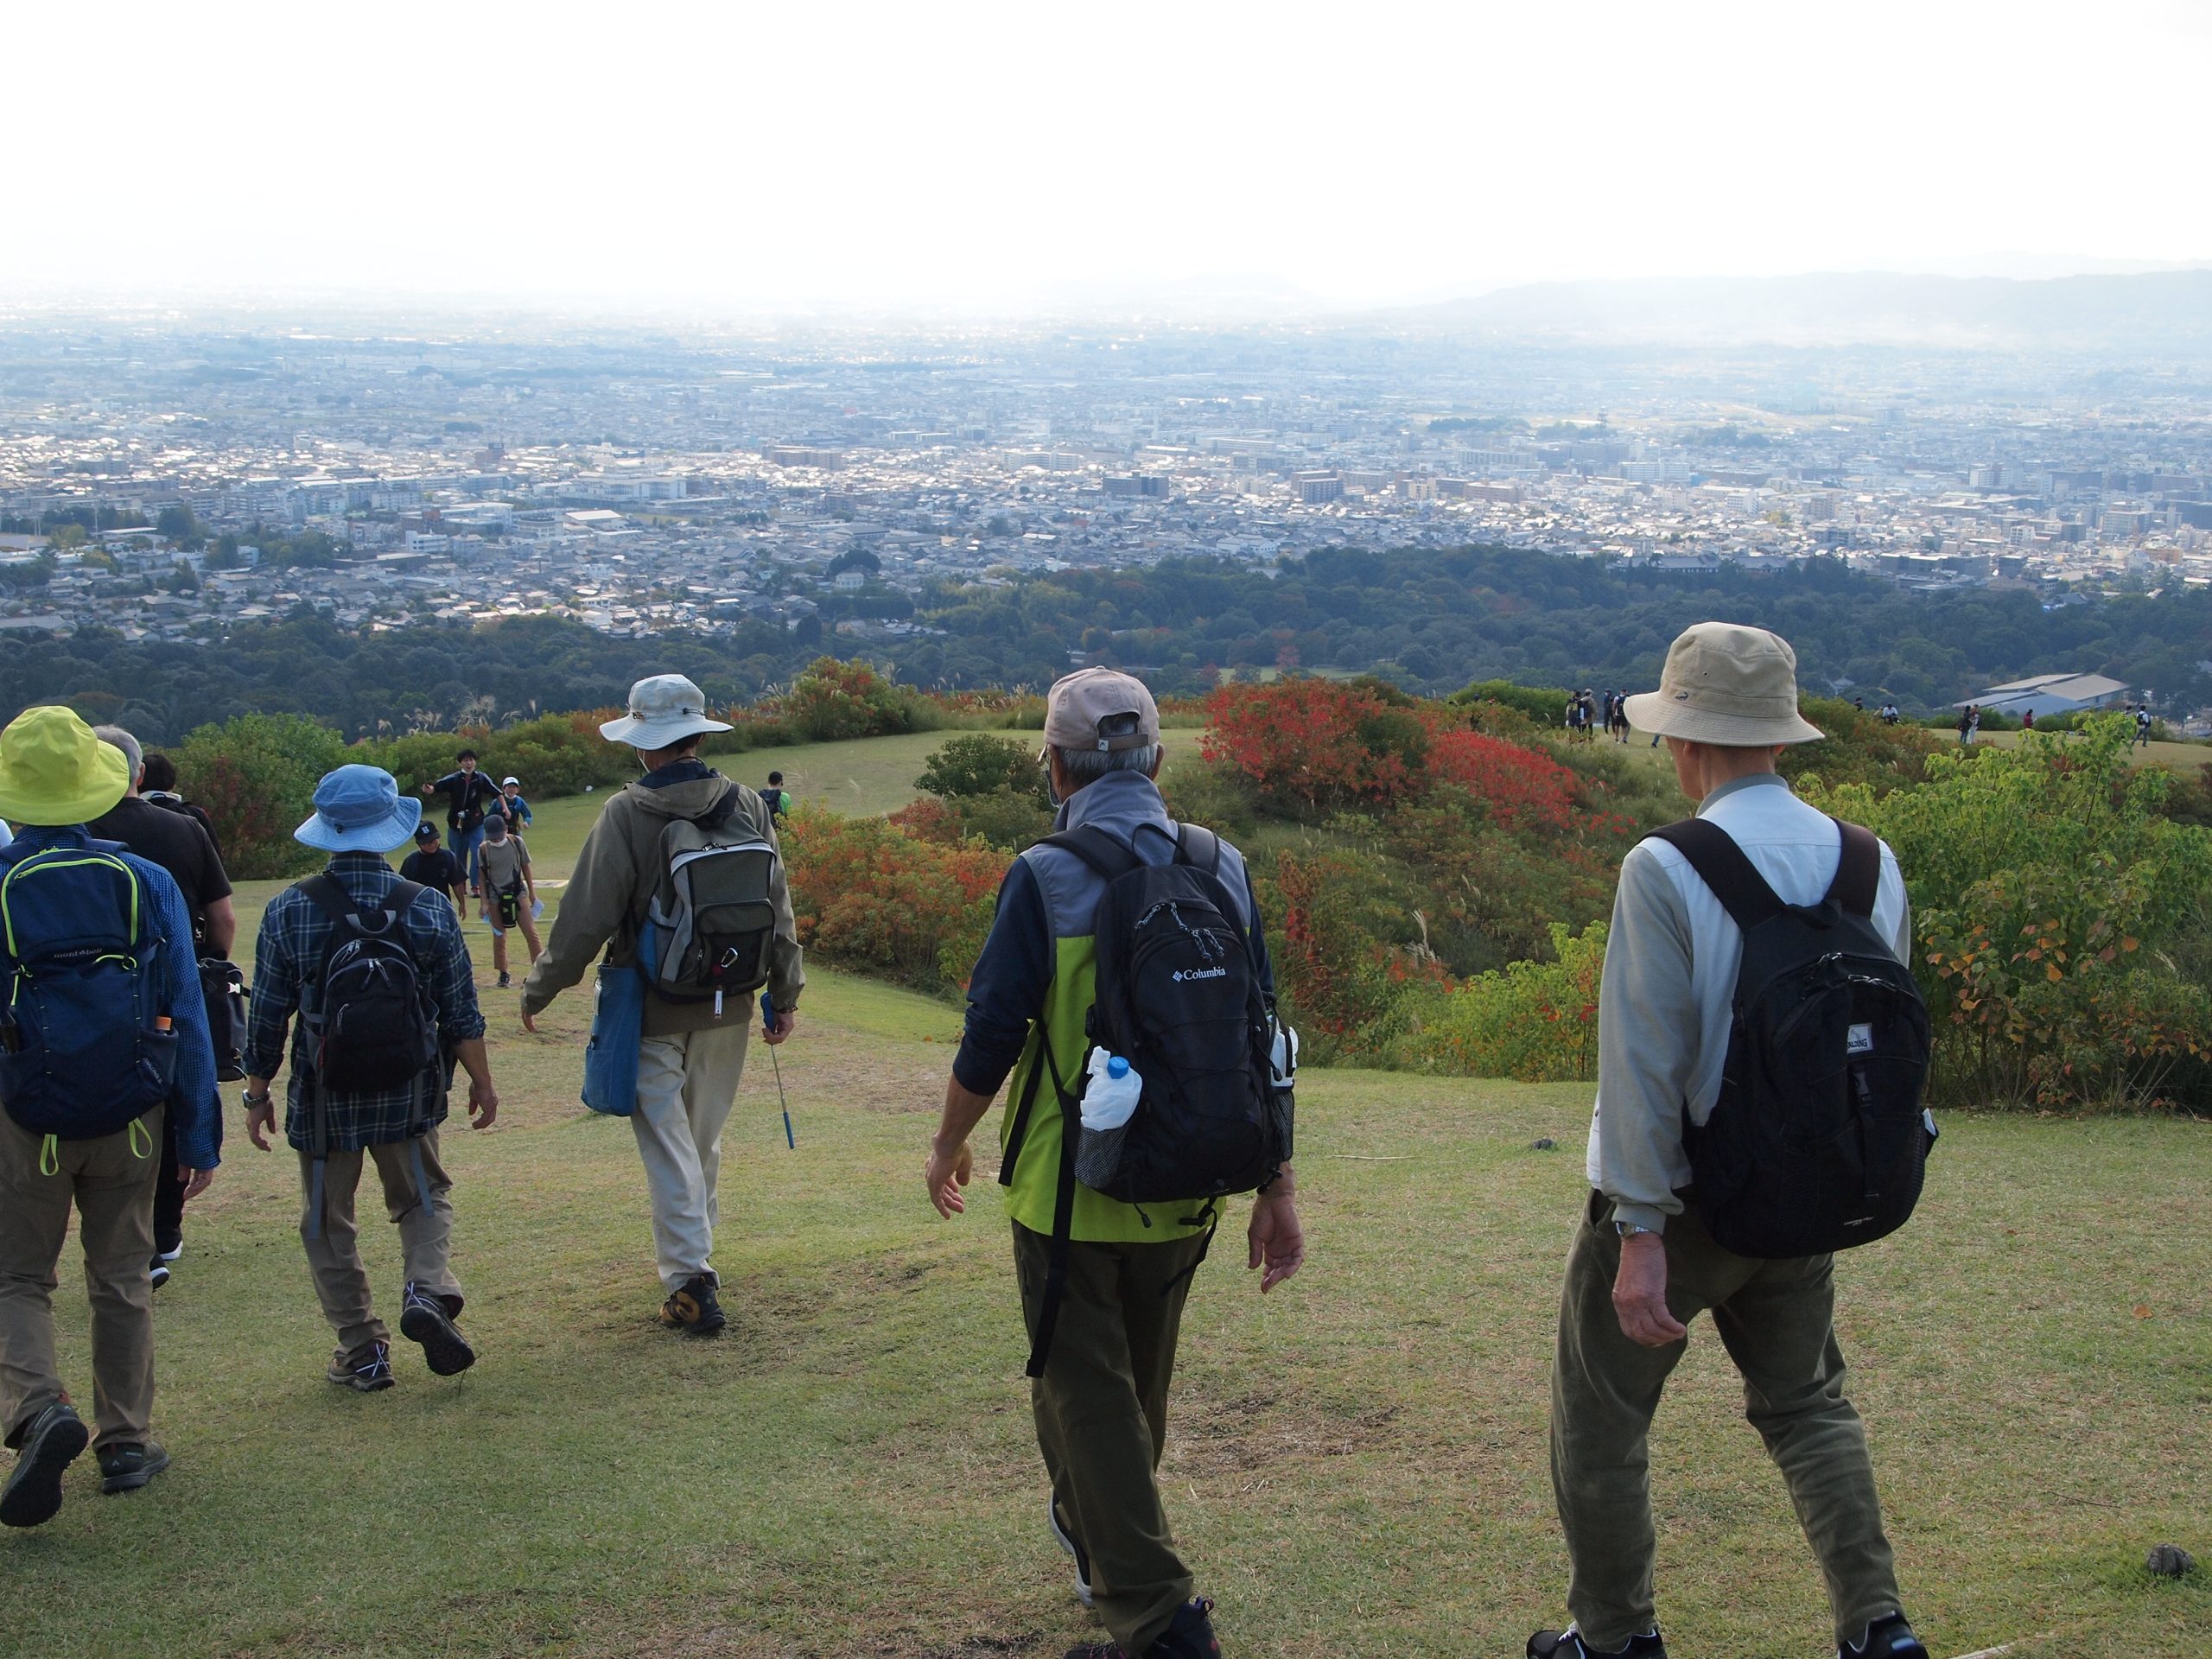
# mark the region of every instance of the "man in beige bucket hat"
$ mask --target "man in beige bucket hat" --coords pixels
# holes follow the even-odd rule
[[[1841,1659],[1927,1659],[1903,1613],[1862,1423],[1843,1392],[1844,1363],[1834,1336],[1832,1256],[1754,1260],[1721,1248],[1681,1193],[1693,1177],[1683,1125],[1707,1123],[1720,1093],[1745,936],[1681,849],[1656,836],[1633,848],[1623,862],[1600,989],[1599,1095],[1586,1160],[1591,1191],[1568,1258],[1554,1357],[1551,1433],[1554,1491],[1571,1559],[1570,1627],[1531,1637],[1530,1659],[1585,1659],[1617,1653],[1664,1659],[1654,1603],[1655,1537],[1648,1479],[1648,1433],[1666,1380],[1685,1351],[1690,1322],[1707,1311],[1746,1382],[1747,1414],[1783,1473],[1827,1581]],[[1798,714],[1795,652],[1764,629],[1708,621],[1686,630],[1669,648],[1658,690],[1628,698],[1630,721],[1664,740],[1698,819],[1723,830],[1785,905],[1818,906],[1838,877],[1844,849],[1838,824],[1798,798],[1774,768],[1782,747],[1823,736]],[[1909,961],[1911,933],[1904,887],[1893,854],[1879,843],[1871,925],[1902,963]]]

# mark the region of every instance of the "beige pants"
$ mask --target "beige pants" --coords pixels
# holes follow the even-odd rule
[[[153,1252],[152,1203],[162,1141],[163,1113],[158,1109],[143,1119],[138,1132],[55,1144],[59,1171],[49,1176],[40,1172],[41,1141],[0,1113],[0,1428],[11,1446],[31,1418],[67,1395],[58,1374],[52,1299],[73,1202],[79,1216],[92,1326],[97,1446],[145,1443],[154,1395],[152,1311],[149,1263]]]
[[[749,1036],[749,1022],[742,1016],[712,1029],[644,1039],[640,1044],[637,1103],[631,1122],[649,1181],[658,1268],[664,1287],[672,1291],[696,1275],[712,1271],[710,1255],[718,1213],[717,1187],[722,1132],[741,1078]]]
[[[322,1311],[339,1338],[338,1357],[350,1356],[371,1342],[389,1341],[388,1327],[372,1311],[371,1283],[359,1251],[355,1199],[365,1159],[375,1165],[387,1214],[399,1230],[403,1252],[403,1282],[418,1283],[433,1294],[458,1298],[462,1293],[450,1268],[451,1183],[439,1160],[439,1131],[434,1126],[416,1144],[428,1202],[418,1191],[415,1160],[406,1141],[373,1145],[363,1150],[330,1153],[326,1164],[321,1228],[313,1225],[313,1155],[299,1153],[302,1194],[301,1234]]]

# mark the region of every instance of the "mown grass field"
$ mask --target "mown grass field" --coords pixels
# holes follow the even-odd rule
[[[697,1344],[658,1331],[645,1191],[627,1129],[575,1103],[586,1001],[564,998],[535,1039],[520,1033],[512,998],[486,993],[504,1110],[491,1132],[448,1131],[476,1370],[442,1382],[402,1343],[398,1389],[364,1398],[321,1381],[329,1345],[299,1252],[294,1163],[232,1136],[217,1185],[191,1212],[187,1255],[157,1302],[160,1433],[176,1464],[144,1495],[103,1500],[87,1458],[52,1526],[0,1538],[0,1651],[56,1659],[203,1656],[677,1656],[695,1659],[1052,1656],[1092,1630],[1045,1529],[1004,1221],[988,1185],[963,1221],[937,1220],[918,1177],[958,1019],[949,1005],[819,973],[784,1062],[799,1145],[785,1148],[766,1055],[757,1049],[727,1136],[719,1262],[734,1323],[725,1340]],[[1559,1611],[1565,1573],[1545,1473],[1545,1387],[1558,1268],[1578,1206],[1587,1090],[1310,1072],[1300,1151],[1311,1266],[1263,1303],[1225,1240],[1194,1291],[1164,1474],[1179,1533],[1234,1655],[1504,1656]],[[2212,1624],[2212,1583],[2152,1581],[2139,1563],[2153,1541],[2212,1550],[2212,1240],[2195,1221],[2212,1166],[2212,1126],[2135,1120],[2076,1123],[1983,1118],[1948,1121],[1927,1204],[1906,1233],[1845,1260],[1841,1330],[1881,1470],[1912,1610],[1944,1656],[2018,1640],[2018,1659],[2201,1655]],[[1654,1439],[1665,1621],[1677,1653],[1812,1656],[1826,1639],[1818,1581],[1710,1328],[1700,1326]],[[67,1260],[59,1301],[67,1376],[89,1389],[82,1284]],[[397,1241],[365,1211],[364,1248],[382,1299],[397,1292]],[[249,934],[266,887],[245,893]]]

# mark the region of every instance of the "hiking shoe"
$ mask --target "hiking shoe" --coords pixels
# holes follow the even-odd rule
[[[388,1343],[378,1340],[334,1359],[326,1373],[330,1382],[365,1393],[379,1391],[392,1387],[395,1381],[390,1363]]]
[[[1094,1606],[1094,1597],[1090,1564],[1087,1554],[1068,1529],[1061,1524],[1056,1501],[1048,1498],[1048,1523],[1058,1545],[1070,1558],[1074,1566],[1077,1599],[1086,1609]]]
[[[62,1503],[62,1473],[86,1448],[90,1433],[67,1400],[47,1406],[24,1427],[16,1463],[0,1494],[0,1526],[29,1528],[43,1524],[57,1513]]]
[[[425,1291],[411,1281],[405,1287],[400,1324],[401,1334],[422,1346],[430,1371],[440,1376],[456,1375],[470,1367],[475,1361],[476,1354],[457,1327],[443,1299]]]
[[[162,1255],[156,1255],[150,1259],[149,1268],[149,1285],[152,1289],[157,1291],[167,1284],[172,1276],[170,1268]]]
[[[659,1317],[663,1325],[691,1336],[708,1337],[720,1334],[728,1321],[717,1299],[717,1281],[712,1274],[700,1274],[689,1280],[664,1300]]]
[[[1929,1659],[1928,1651],[1901,1612],[1872,1623],[1858,1643],[1839,1645],[1837,1659]]]
[[[506,972],[500,972],[498,976],[498,989],[506,989],[511,988],[510,974]]]
[[[156,1238],[156,1260],[164,1263],[173,1263],[180,1259],[184,1250],[182,1237],[180,1233],[175,1237],[174,1242],[164,1243],[161,1238]]]
[[[1219,1659],[1220,1648],[1209,1618],[1215,1604],[1207,1598],[1193,1598],[1178,1610],[1169,1629],[1146,1650],[1140,1659]],[[1082,1644],[1068,1650],[1065,1659],[1139,1659],[1115,1643]]]
[[[1633,1637],[1623,1648],[1599,1649],[1587,1644],[1572,1625],[1563,1630],[1542,1630],[1532,1635],[1526,1647],[1528,1659],[1606,1659],[1606,1656],[1632,1656],[1634,1659],[1665,1659],[1666,1649],[1657,1628]]]
[[[157,1443],[117,1444],[101,1447],[96,1455],[103,1475],[103,1494],[112,1496],[142,1489],[170,1465],[168,1453]]]

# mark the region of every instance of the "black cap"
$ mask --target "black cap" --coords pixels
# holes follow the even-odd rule
[[[435,839],[439,833],[435,825],[427,822],[419,823],[414,832],[415,838],[419,841]]]

